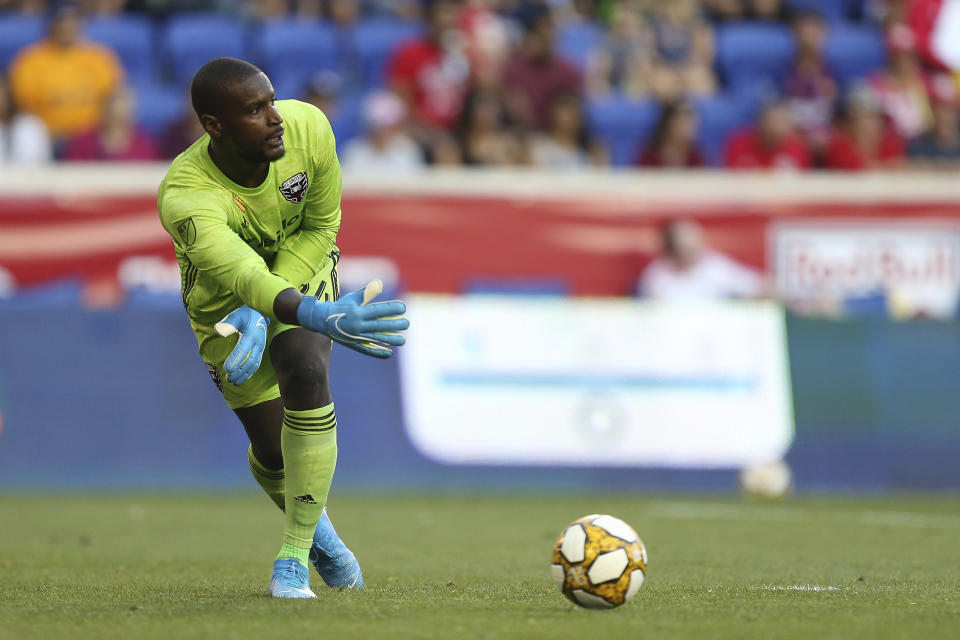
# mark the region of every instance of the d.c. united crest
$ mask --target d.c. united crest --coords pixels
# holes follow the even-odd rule
[[[278,188],[285,199],[293,203],[298,204],[302,202],[308,187],[308,178],[305,172],[300,172],[284,181]]]

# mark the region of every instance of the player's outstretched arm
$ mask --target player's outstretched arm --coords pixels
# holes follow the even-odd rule
[[[228,381],[237,386],[241,385],[253,375],[259,368],[266,345],[267,331],[270,319],[245,304],[229,314],[214,327],[219,335],[226,337],[235,333],[239,334],[238,342],[224,363]]]
[[[383,286],[381,280],[371,280],[365,287],[345,295],[335,302],[325,302],[313,297],[303,296],[294,289],[283,291],[277,296],[274,307],[275,314],[283,321],[326,334],[335,341],[361,353],[380,358],[390,358],[393,353],[392,347],[404,345],[405,337],[398,332],[406,330],[409,326],[409,321],[402,317],[406,310],[405,304],[399,300],[380,302],[372,302],[382,291]]]

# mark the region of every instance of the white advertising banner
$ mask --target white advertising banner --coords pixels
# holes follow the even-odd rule
[[[904,311],[951,318],[956,311],[960,284],[960,227],[950,222],[943,223],[863,221],[840,222],[824,221],[774,224],[771,229],[772,262],[779,293],[787,299],[841,298],[882,292]]]
[[[411,327],[400,358],[406,430],[415,447],[429,458],[448,464],[727,468],[780,459],[792,443],[794,432],[783,310],[771,303],[716,303],[669,305],[621,299],[560,299],[512,296],[448,296],[412,295],[407,306]]]

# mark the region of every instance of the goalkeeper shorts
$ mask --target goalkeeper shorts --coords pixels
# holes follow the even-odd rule
[[[299,327],[272,320],[268,328],[267,343],[259,370],[241,385],[237,386],[229,382],[223,364],[235,346],[239,338],[236,334],[225,338],[218,335],[213,326],[202,327],[191,324],[199,344],[199,351],[213,380],[231,409],[253,406],[280,396],[276,375],[269,354],[269,346],[274,338],[284,331]],[[339,300],[340,294],[337,273],[337,265],[340,254],[335,248],[321,270],[307,283],[301,284],[299,288],[302,293],[328,301]],[[243,304],[238,298],[236,305],[224,311],[223,317]]]

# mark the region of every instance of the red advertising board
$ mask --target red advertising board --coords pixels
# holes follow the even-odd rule
[[[345,256],[383,256],[396,263],[402,285],[411,291],[458,292],[476,279],[558,279],[577,295],[621,295],[633,292],[638,274],[659,249],[659,230],[668,219],[693,218],[703,224],[709,244],[754,268],[775,270],[777,244],[768,238],[771,222],[815,220],[897,223],[901,226],[960,222],[960,197],[932,199],[928,196],[864,199],[835,184],[820,193],[806,190],[802,180],[780,194],[764,186],[765,191],[740,190],[734,179],[711,178],[705,186],[695,177],[647,196],[634,186],[614,195],[594,186],[572,195],[542,187],[510,193],[472,189],[467,175],[460,194],[456,186],[439,189],[426,180],[423,187],[375,191],[347,188],[343,201],[343,220],[339,244]],[[118,267],[131,256],[156,256],[172,260],[172,244],[157,220],[154,191],[147,186],[136,193],[59,193],[55,195],[0,194],[0,266],[9,271],[18,285],[27,286],[70,276],[92,279],[116,278]],[[852,191],[863,178],[849,178]]]

